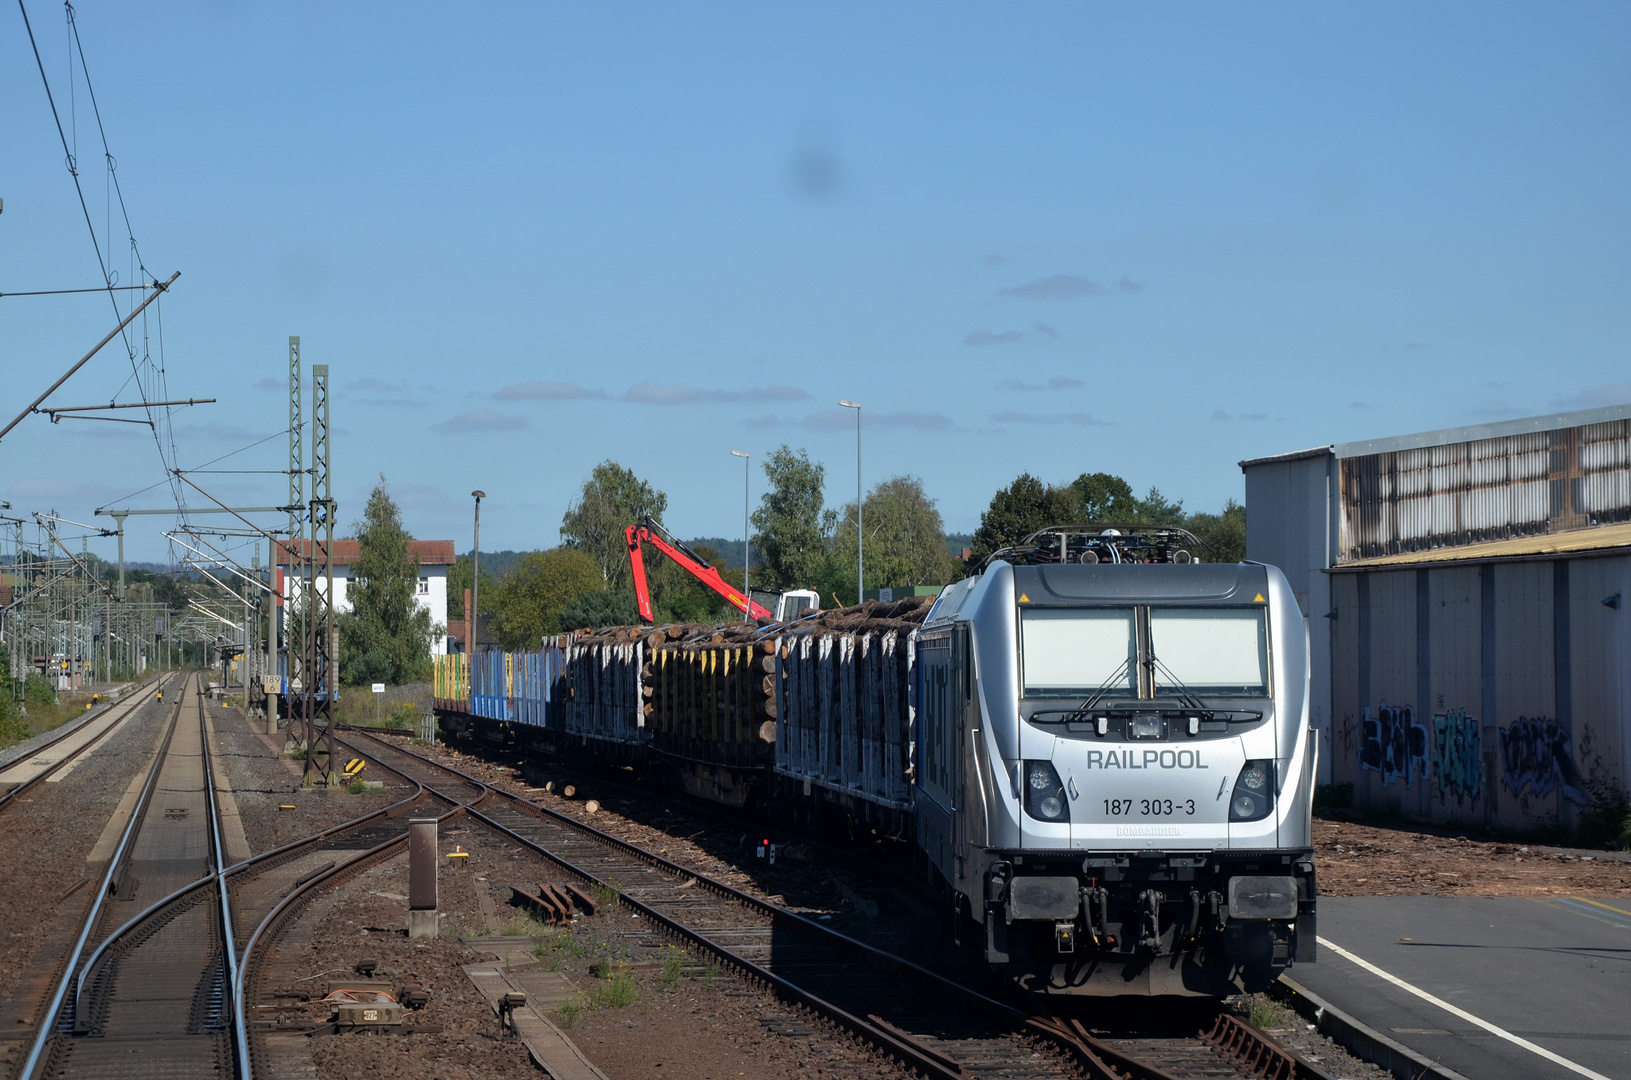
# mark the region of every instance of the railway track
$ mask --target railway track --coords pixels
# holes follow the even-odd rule
[[[29,1052],[18,1074],[24,1080],[59,1075],[135,1075],[129,1041],[116,1038],[134,1028],[151,1027],[122,1007],[115,1018],[108,1015],[105,985],[93,982],[87,994],[84,977],[95,973],[93,961],[111,940],[117,927],[139,924],[138,897],[162,895],[208,866],[208,841],[198,830],[207,828],[201,734],[183,721],[189,697],[197,699],[196,676],[182,678],[164,738],[153,760],[73,944],[60,967]],[[134,981],[155,979],[143,988],[156,998],[175,991],[174,981],[163,962],[149,969],[145,964],[176,938],[170,926],[156,921],[147,937],[154,945],[128,972]],[[114,1024],[115,1040],[96,1039],[96,1047],[76,1055],[75,1029],[103,1032],[110,1019]],[[208,908],[189,903],[181,924],[210,917]],[[113,966],[99,969],[110,975],[126,972],[122,954]],[[184,1070],[166,1071],[170,1075],[188,1075]]]
[[[107,737],[160,689],[164,680],[158,676],[119,701],[111,702],[90,719],[67,730],[0,770],[0,813],[38,786],[48,781],[101,745]]]
[[[414,793],[398,802],[265,853],[227,870],[234,899],[233,913],[242,947],[234,996],[241,1004],[237,1016],[238,1076],[242,1079],[308,1072],[310,1066],[297,1059],[291,1063],[285,1049],[270,1045],[268,1039],[286,1031],[273,1020],[258,1020],[250,1015],[254,1009],[279,1007],[279,989],[295,981],[294,969],[278,959],[278,947],[292,933],[298,933],[298,918],[321,887],[344,881],[404,851],[408,835],[407,820],[431,801],[444,804],[439,819],[463,813],[463,807],[416,784]]]
[[[1075,1020],[1032,1013],[987,996],[638,847],[379,738],[352,729],[344,742],[385,766],[466,807],[471,817],[522,843],[583,880],[617,889],[621,901],[677,938],[731,966],[743,976],[812,1011],[919,1072],[932,1077],[1039,1077],[1076,1076],[1165,1080],[1187,1076],[1235,1076],[1319,1080],[1326,1074],[1280,1049],[1264,1033],[1217,1010],[1208,1029],[1193,1035],[1139,1039],[1116,1044]]]
[[[253,1071],[242,1001],[241,965],[258,963],[255,945],[271,940],[266,928],[310,885],[358,869],[406,839],[405,816],[428,797],[423,787],[393,804],[231,866],[225,866],[204,702],[195,678],[188,678],[178,696],[168,730],[61,977],[48,1012],[56,1020],[42,1028],[19,1075],[24,1080],[48,1077],[250,1077]]]

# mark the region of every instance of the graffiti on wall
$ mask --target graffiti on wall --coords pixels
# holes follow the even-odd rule
[[[1433,715],[1432,723],[1432,761],[1438,797],[1447,801],[1452,798],[1460,805],[1476,803],[1482,793],[1483,768],[1480,723],[1463,709]]]
[[[1521,796],[1527,790],[1542,799],[1561,787],[1562,796],[1577,804],[1586,805],[1588,800],[1583,790],[1584,782],[1573,760],[1570,735],[1556,721],[1544,718],[1521,718],[1499,732],[1504,784],[1514,795]]]
[[[1361,724],[1360,767],[1380,772],[1385,787],[1396,779],[1402,779],[1406,787],[1411,787],[1416,777],[1426,777],[1428,773],[1429,738],[1427,728],[1416,722],[1412,705],[1389,706],[1384,699],[1379,705],[1374,716],[1368,706],[1363,713]]]

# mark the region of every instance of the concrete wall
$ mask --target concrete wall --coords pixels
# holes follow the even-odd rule
[[[1631,773],[1631,636],[1631,555],[1403,568],[1332,572],[1331,652],[1332,781],[1353,783],[1357,807],[1390,809],[1454,822],[1524,828],[1555,819],[1569,825],[1598,791],[1624,788]],[[1602,602],[1618,594],[1618,608]]]

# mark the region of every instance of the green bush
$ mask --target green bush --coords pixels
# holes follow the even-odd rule
[[[1580,847],[1599,848],[1626,848],[1631,844],[1631,805],[1624,790],[1613,781],[1587,781],[1589,806],[1578,814],[1574,833],[1568,842]]]
[[[55,704],[57,699],[56,691],[48,679],[37,673],[31,673],[25,681],[24,700],[28,705],[50,706]]]
[[[393,707],[386,716],[383,725],[388,728],[400,730],[408,729],[414,726],[418,718],[418,710],[412,703],[404,702]]]
[[[12,696],[8,685],[0,693],[0,745],[15,743],[29,737],[31,733],[25,716]]]

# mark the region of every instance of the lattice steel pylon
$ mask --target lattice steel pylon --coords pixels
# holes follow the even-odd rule
[[[305,590],[305,571],[304,521],[306,512],[304,492],[305,466],[303,440],[301,357],[299,336],[290,336],[289,341],[289,495],[287,506],[289,517],[289,537],[287,543],[287,572],[283,588],[285,672],[288,682],[285,700],[291,725],[305,719],[301,680],[304,664],[306,619],[300,618],[297,623],[303,638],[295,643],[297,588]],[[305,603],[303,594],[297,602]]]
[[[338,686],[332,597],[334,587],[332,553],[335,502],[331,496],[329,422],[328,365],[312,366],[312,413],[310,526],[309,591],[305,704],[307,752],[303,776],[306,782],[334,783],[340,774],[336,767],[332,729],[333,703]]]

